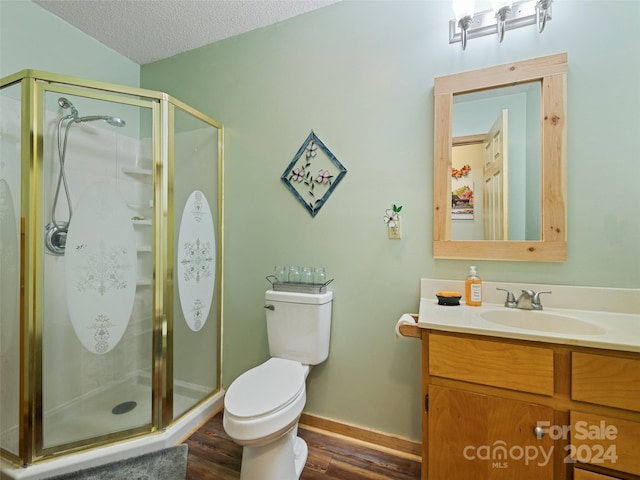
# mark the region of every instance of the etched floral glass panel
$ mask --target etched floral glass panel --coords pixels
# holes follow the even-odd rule
[[[180,303],[185,321],[191,330],[199,331],[207,320],[213,297],[216,269],[216,241],[209,202],[203,192],[196,190],[189,197],[185,205],[180,226],[178,245],[178,259],[177,268]]]

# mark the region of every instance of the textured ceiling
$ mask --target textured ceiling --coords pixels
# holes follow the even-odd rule
[[[272,24],[334,3],[339,0],[32,0],[37,4],[122,55],[141,65],[165,58],[236,35]]]

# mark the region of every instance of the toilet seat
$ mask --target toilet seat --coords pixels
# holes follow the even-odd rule
[[[296,361],[278,358],[272,358],[266,362],[242,374],[231,384],[225,395],[225,401],[223,423],[226,432],[235,441],[243,446],[265,444],[280,436],[295,426],[306,402],[306,389],[305,382],[309,367]]]
[[[271,358],[266,362],[240,375],[231,385],[226,393],[225,400],[225,407],[228,412],[237,418],[249,419],[272,414],[287,407],[305,390],[305,368],[300,362],[278,358]]]

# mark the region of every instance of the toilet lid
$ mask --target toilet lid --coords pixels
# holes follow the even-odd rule
[[[266,362],[240,375],[231,385],[225,395],[225,409],[230,413],[238,417],[253,417],[265,415],[285,407],[301,394],[305,386],[304,368],[300,362],[277,358],[272,358]]]

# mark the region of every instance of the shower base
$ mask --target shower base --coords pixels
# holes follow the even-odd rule
[[[126,381],[71,403],[44,416],[43,427],[44,447],[48,448],[115,432],[127,430],[152,424],[151,411],[151,390],[149,385],[134,379]],[[136,408],[122,415],[116,415],[112,413],[113,408],[126,401],[136,402]]]
[[[44,448],[65,444],[98,436],[145,426],[152,423],[151,410],[152,398],[149,378],[135,377],[124,381],[67,405],[44,417]],[[176,417],[185,412],[205,396],[203,392],[190,391],[186,389],[175,389],[174,394],[174,413]],[[130,404],[135,404],[134,408],[124,409],[123,404],[130,408]],[[127,411],[118,414],[118,409]]]
[[[10,480],[41,480],[50,477],[150,452],[181,443],[185,439],[201,424],[223,408],[224,391],[220,391],[195,407],[164,430],[123,441],[31,465],[25,468],[18,467],[0,459],[0,478]],[[136,386],[131,383],[112,389],[111,395],[99,395],[81,400],[82,406],[75,405],[54,413],[51,418],[45,419],[51,432],[48,444],[54,445],[76,441],[81,437],[90,438],[94,432],[105,433],[105,425],[112,431],[143,425],[150,422],[151,401],[148,386],[141,385]],[[194,399],[177,393],[174,397],[174,407],[178,413],[185,410],[194,404]],[[116,404],[128,400],[137,401],[136,408],[123,415],[115,415],[110,412]],[[98,406],[103,410],[97,411]]]

